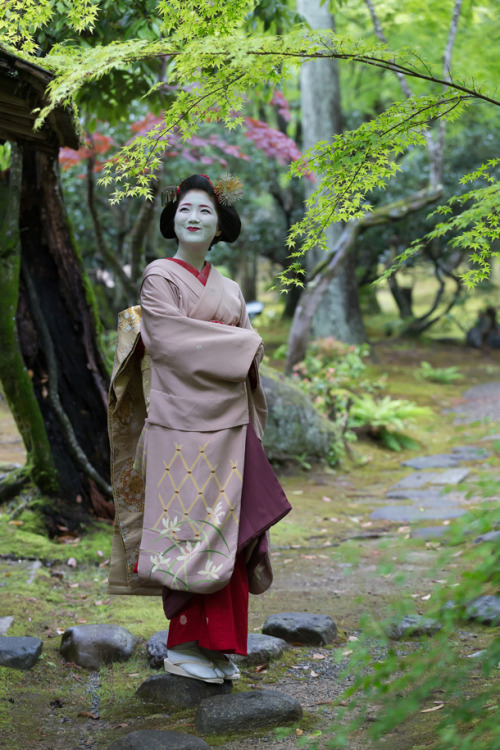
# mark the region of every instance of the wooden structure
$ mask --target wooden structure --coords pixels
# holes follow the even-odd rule
[[[79,149],[79,139],[75,115],[70,109],[58,108],[50,114],[42,127],[37,130],[32,129],[37,115],[34,110],[43,106],[47,86],[53,76],[41,67],[13,55],[0,48],[0,142],[15,141],[19,143],[27,142],[38,151],[53,151],[65,146],[75,149]]]

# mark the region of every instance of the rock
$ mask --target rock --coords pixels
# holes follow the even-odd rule
[[[465,480],[470,473],[470,469],[459,467],[457,468],[449,469],[439,473],[435,478],[431,480],[431,484],[444,485],[456,485]]]
[[[157,730],[139,730],[127,734],[116,740],[108,746],[108,750],[200,750],[209,749],[210,746],[203,740],[193,735],[176,732]]]
[[[499,393],[499,387],[498,382],[491,382],[471,387],[467,391],[463,393],[463,402],[455,407],[451,410],[457,415],[454,421],[455,424],[472,423],[484,418],[489,420],[495,422],[500,420]]]
[[[318,646],[330,644],[336,636],[337,630],[336,624],[329,615],[314,614],[299,612],[288,612],[269,616],[266,621],[262,630],[264,634],[280,638],[292,643],[299,643],[305,645],[313,645]]]
[[[452,453],[458,460],[463,461],[483,460],[489,457],[490,453],[486,449],[480,448],[473,446],[457,446],[452,449]]]
[[[30,585],[34,582],[36,575],[37,571],[41,568],[42,568],[42,562],[39,560],[34,560],[30,566],[30,571],[28,579],[27,579],[25,584]]]
[[[450,527],[442,526],[431,526],[412,530],[410,534],[411,538],[433,539],[443,537],[448,531]]]
[[[425,508],[419,505],[408,505],[406,506],[385,506],[376,510],[370,514],[370,518],[374,520],[385,520],[399,522],[410,522],[424,520],[446,520],[459,517],[467,512],[463,509],[451,506],[446,506],[442,508]]]
[[[438,621],[418,615],[407,615],[399,622],[394,623],[388,627],[387,635],[393,640],[400,640],[405,638],[416,637],[424,635],[432,636],[443,628]]]
[[[493,542],[500,541],[500,531],[491,531],[483,534],[477,537],[474,541],[475,543],[488,542]]]
[[[467,655],[467,658],[480,658],[484,656],[487,652],[486,650],[481,650]]]
[[[402,466],[405,466],[420,470],[431,468],[446,468],[458,466],[459,460],[458,456],[454,456],[450,454],[434,454],[436,455],[416,457],[401,463]]]
[[[466,499],[466,492],[445,492],[441,489],[431,487],[423,490],[400,490],[390,491],[385,495],[389,499],[405,499],[413,501],[413,503],[426,508],[438,508],[447,507],[453,505],[457,505]]]
[[[287,378],[268,367],[261,365],[260,371],[268,407],[268,416],[264,443],[268,460],[284,460],[303,455],[315,459],[322,459],[327,457],[331,449],[331,445],[339,439],[340,433],[339,428],[316,411],[311,401],[293,382],[291,378]]]
[[[281,638],[274,637],[269,635],[257,634],[252,633],[248,635],[247,648],[247,656],[233,654],[229,655],[233,662],[240,665],[255,665],[264,664],[275,659],[280,658],[285,650],[289,648],[288,643]]]
[[[429,472],[425,471],[419,472],[415,472],[405,477],[390,488],[391,492],[398,489],[414,489],[423,487],[427,484],[444,485],[454,485],[458,484],[466,478],[470,472],[468,468],[456,467],[440,472]]]
[[[0,618],[0,636],[5,636],[10,628],[14,621],[14,616],[5,616]]]
[[[60,653],[66,660],[90,669],[97,669],[103,664],[110,663],[114,661],[126,661],[131,657],[138,643],[138,638],[121,626],[109,624],[91,624],[89,625],[78,625],[65,630],[61,640]]]
[[[226,681],[221,684],[212,684],[197,680],[166,673],[152,676],[142,683],[136,692],[137,696],[143,700],[156,702],[175,707],[190,707],[197,706],[206,698],[218,695],[225,695],[231,693],[233,683]]]
[[[34,637],[6,636],[0,636],[0,666],[8,667],[23,670],[31,669],[38,660],[42,652],[43,645],[41,639]]]
[[[149,666],[154,669],[163,669],[164,665],[164,660],[167,656],[167,646],[166,646],[168,635],[168,629],[153,633],[147,644],[147,655]]]
[[[271,690],[259,690],[250,692],[237,693],[229,696],[220,696],[204,700],[198,707],[195,717],[195,723],[197,730],[204,733],[238,731],[244,731],[273,725],[280,726],[289,722],[297,721],[302,718],[302,707],[296,699],[277,691]]]
[[[390,488],[390,492],[400,489],[414,489],[423,487],[433,479],[439,476],[439,472],[415,472],[405,477]]]
[[[486,625],[500,625],[500,595],[485,595],[476,598],[469,603],[466,608],[466,617],[470,620],[477,621]]]

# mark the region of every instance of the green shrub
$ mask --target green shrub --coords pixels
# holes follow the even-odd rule
[[[419,445],[403,432],[418,417],[431,415],[429,409],[401,399],[393,400],[389,395],[381,396],[385,385],[385,377],[373,382],[364,376],[366,369],[365,359],[370,354],[367,343],[360,346],[347,345],[330,337],[312,342],[304,361],[294,366],[294,376],[299,386],[312,400],[319,411],[331,420],[341,425],[344,442],[356,440],[358,432],[380,442],[389,449],[399,451],[403,448],[416,449]]]
[[[420,379],[424,379],[433,382],[444,384],[449,384],[463,379],[463,375],[459,372],[457,367],[454,366],[446,368],[434,368],[428,362],[422,361],[420,364],[420,370],[417,370],[415,376]]]
[[[403,448],[418,449],[418,443],[402,432],[418,417],[430,416],[433,412],[427,407],[420,407],[412,402],[401,399],[392,399],[389,395],[377,400],[369,394],[359,397],[354,395],[352,405],[349,412],[349,424],[352,429],[366,430],[369,436],[380,441],[391,450],[399,451]]]

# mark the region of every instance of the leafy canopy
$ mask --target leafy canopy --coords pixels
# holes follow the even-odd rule
[[[248,93],[270,100],[274,89],[301,64],[313,58],[334,58],[353,64],[398,72],[427,84],[427,93],[397,102],[373,120],[334,138],[332,142],[318,143],[291,167],[291,175],[317,174],[317,188],[309,201],[309,210],[303,220],[292,228],[287,245],[299,256],[316,244],[324,245],[323,230],[333,221],[350,221],[371,210],[368,197],[371,190],[383,188],[398,170],[398,159],[404,150],[423,142],[422,130],[439,118],[455,119],[472,100],[482,100],[498,106],[500,102],[473,82],[447,81],[434,74],[431,65],[406,47],[396,52],[370,40],[353,40],[326,30],[312,31],[304,25],[297,25],[281,36],[252,33],[248,19],[260,3],[249,0],[168,0],[160,0],[156,9],[161,30],[157,39],[133,39],[96,46],[56,44],[44,58],[43,65],[54,73],[47,106],[39,113],[39,126],[52,108],[72,103],[79,91],[114,71],[133,68],[147,59],[165,61],[165,78],[151,87],[148,95],[175,90],[175,97],[164,114],[163,121],[125,145],[104,170],[102,180],[106,186],[114,185],[113,202],[132,196],[150,197],[150,184],[161,162],[165,147],[174,132],[183,139],[193,138],[203,121],[218,121],[230,130],[241,125]],[[462,230],[455,242],[466,242],[486,274],[490,255],[489,242],[497,237],[498,226],[492,212],[498,208],[498,191],[493,183],[479,193],[474,189],[467,194],[474,207],[434,229],[443,232],[452,227]],[[51,20],[54,3],[7,0],[0,11],[0,42],[30,57],[35,51],[34,32]],[[99,5],[86,0],[72,3],[66,23],[75,30],[91,29],[98,20]],[[474,284],[482,277],[472,272],[467,281]]]

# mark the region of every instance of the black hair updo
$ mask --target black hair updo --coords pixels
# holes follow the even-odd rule
[[[165,206],[160,217],[160,230],[163,236],[168,239],[176,238],[174,227],[174,219],[180,202],[186,193],[192,190],[202,190],[212,198],[218,217],[218,228],[220,232],[212,241],[211,246],[221,241],[232,243],[238,238],[241,230],[241,220],[234,206],[224,206],[219,203],[212,184],[205,175],[195,174],[182,181],[179,186],[176,199]]]

